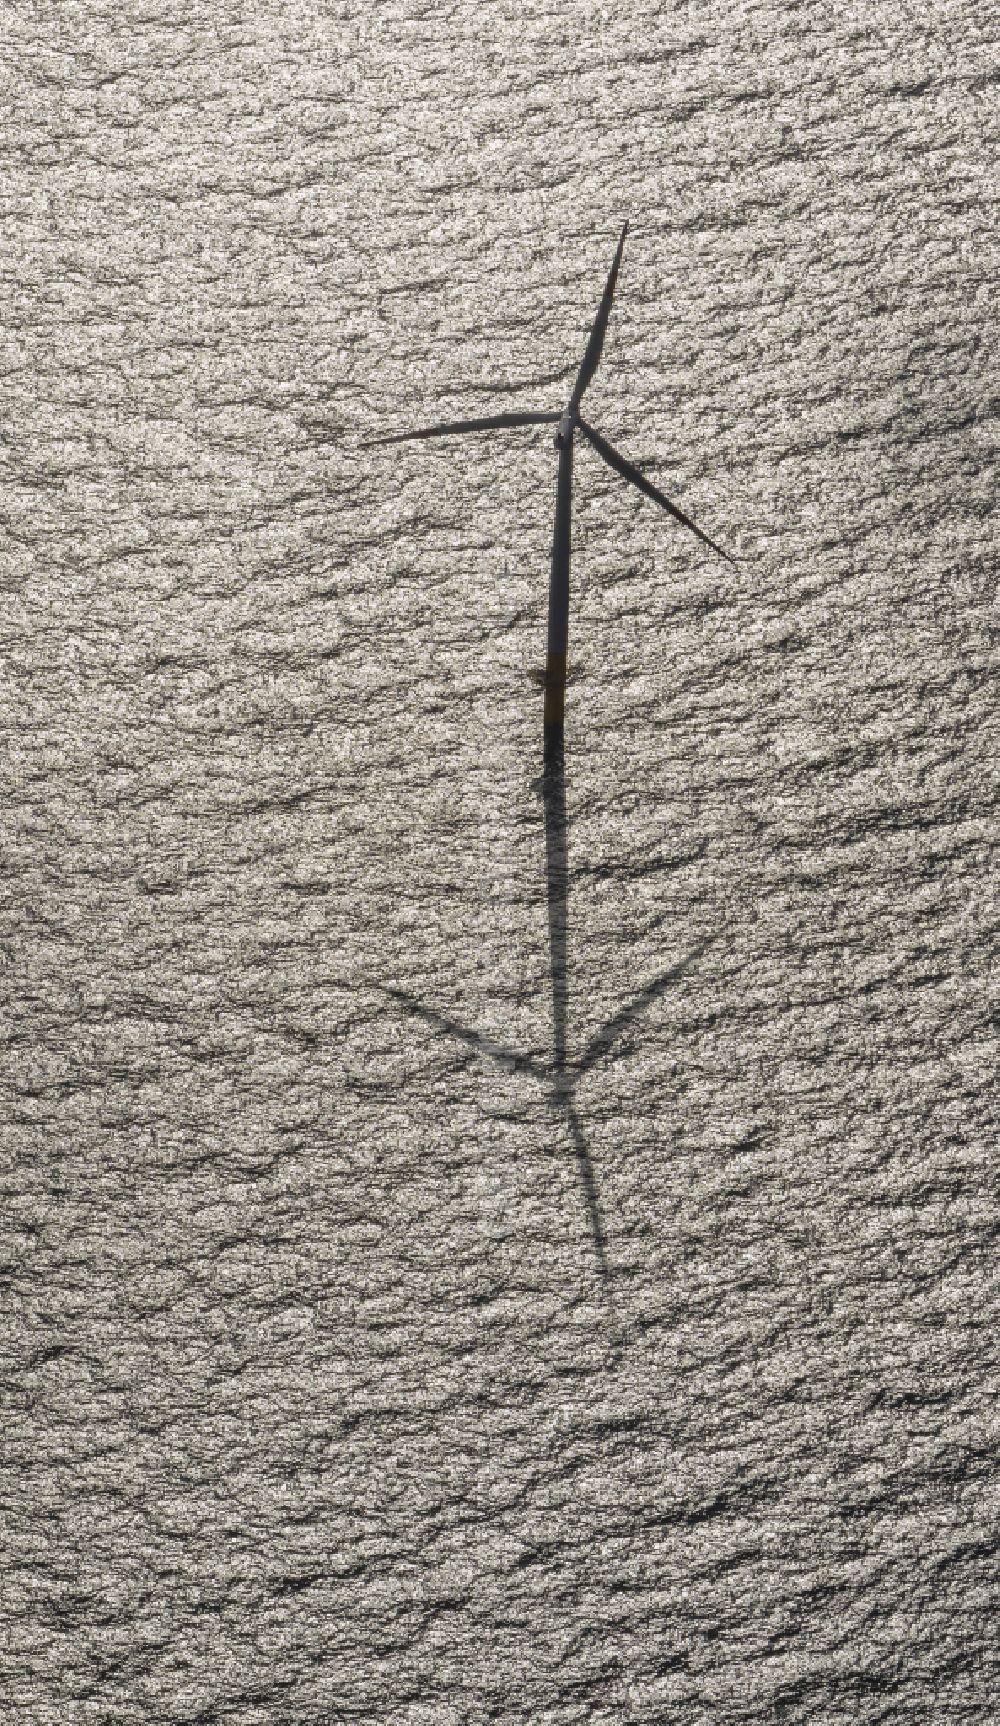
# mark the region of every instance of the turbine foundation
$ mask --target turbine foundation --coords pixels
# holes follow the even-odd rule
[[[544,724],[546,732],[555,727],[562,733],[564,722],[564,703],[567,663],[567,653],[550,651],[547,656],[544,690]]]

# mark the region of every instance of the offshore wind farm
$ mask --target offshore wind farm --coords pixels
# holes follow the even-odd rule
[[[879,6],[549,3],[100,7],[8,7],[3,195],[0,540],[4,845],[0,859],[3,1424],[0,1696],[29,1726],[886,1726],[994,1726],[1000,1678],[996,1625],[997,1193],[997,445],[996,20],[985,0]]]

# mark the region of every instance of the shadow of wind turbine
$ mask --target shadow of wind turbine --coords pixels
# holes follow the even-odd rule
[[[622,1033],[646,1011],[719,937],[710,935],[697,944],[684,958],[661,973],[648,984],[634,994],[596,1033],[573,1066],[579,1078],[591,1069],[613,1046]]]
[[[622,1335],[607,1244],[607,1231],[594,1161],[576,1099],[579,1083],[601,1059],[610,1054],[623,1032],[653,1006],[718,938],[717,934],[702,939],[684,956],[634,993],[594,1034],[576,1060],[569,1060],[569,895],[570,881],[564,738],[558,727],[546,730],[543,774],[541,781],[545,832],[546,894],[553,1053],[548,1061],[499,1041],[420,1001],[416,996],[396,986],[376,985],[380,993],[420,1020],[495,1063],[506,1072],[524,1072],[539,1080],[547,1090],[549,1106],[565,1128],[577,1167],[599,1279],[616,1343]]]
[[[607,1232],[594,1163],[576,1104],[578,1084],[601,1058],[610,1053],[623,1030],[637,1019],[720,937],[714,935],[696,944],[688,954],[638,991],[598,1030],[576,1062],[566,1059],[568,1025],[567,942],[568,925],[566,855],[560,836],[566,832],[558,770],[553,775],[551,828],[547,838],[552,848],[548,854],[550,957],[553,1023],[553,1058],[548,1062],[504,1044],[419,1001],[414,995],[393,986],[375,985],[379,992],[425,1023],[496,1062],[505,1072],[527,1072],[547,1087],[549,1105],[567,1127],[579,1174],[599,1279],[615,1336],[620,1342],[622,1333],[614,1292],[614,1280],[607,1249]]]

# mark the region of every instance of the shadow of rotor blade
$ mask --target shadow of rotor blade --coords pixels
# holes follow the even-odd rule
[[[627,221],[623,226],[616,253],[571,397],[571,408],[575,410],[599,365],[621,263],[628,226]]]
[[[398,1002],[408,1011],[436,1028],[443,1031],[481,1053],[512,1069],[527,1071],[547,1081],[551,1076],[548,1066],[530,1056],[508,1047],[423,1004],[403,990],[388,986],[377,985],[379,992]]]
[[[447,422],[397,434],[392,434],[362,441],[361,447],[367,447],[495,429],[513,428],[538,424],[557,423],[561,417],[560,413],[542,412],[512,412],[504,413],[454,422]]]
[[[628,1026],[653,1004],[697,959],[709,947],[719,939],[716,934],[698,943],[685,958],[658,976],[619,1010],[593,1038],[579,1059],[573,1064],[575,1072],[580,1075],[586,1072],[605,1054],[609,1052],[615,1041]]]
[[[565,1112],[573,1142],[587,1206],[591,1233],[603,1292],[608,1305],[615,1334],[621,1330],[614,1299],[612,1275],[608,1260],[605,1228],[593,1164],[580,1121],[568,1094],[564,1094]]]
[[[549,931],[550,969],[553,1021],[554,1065],[557,1074],[566,1066],[568,1003],[567,951],[568,929],[568,866],[563,732],[554,726],[546,728],[544,748],[543,795],[546,854],[546,887]]]
[[[694,521],[675,505],[632,464],[623,457],[598,433],[580,418],[577,423],[584,435],[606,462],[624,478],[657,503],[680,523],[689,529],[707,546],[735,567],[736,560],[699,528]]]

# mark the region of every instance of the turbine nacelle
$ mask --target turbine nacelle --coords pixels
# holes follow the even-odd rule
[[[572,438],[574,427],[577,422],[577,416],[572,407],[567,407],[560,419],[554,438],[555,447],[560,449],[567,446]]]

